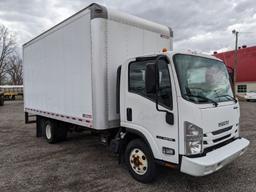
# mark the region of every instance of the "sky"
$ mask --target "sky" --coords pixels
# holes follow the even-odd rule
[[[19,48],[24,43],[65,19],[85,7],[94,2],[150,20],[169,26],[174,30],[174,50],[191,50],[199,52],[211,54],[215,51],[219,52],[234,49],[235,43],[235,37],[232,33],[233,28],[239,31],[239,46],[245,45],[250,46],[256,45],[256,4],[254,0],[175,0],[123,0],[97,0],[93,1],[89,0],[0,0],[0,24],[5,25],[8,29],[16,34],[17,43]]]

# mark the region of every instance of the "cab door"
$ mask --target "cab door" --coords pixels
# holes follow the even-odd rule
[[[156,159],[162,160],[178,164],[178,115],[176,95],[174,83],[172,76],[172,70],[169,61],[166,57],[158,61],[159,75],[159,80],[158,105],[158,110],[156,106],[156,94],[150,94],[146,93],[145,80],[146,69],[147,65],[153,65],[156,61],[156,57],[150,57],[148,58],[139,58],[134,61],[132,61],[126,65],[122,71],[124,74],[122,80],[127,82],[123,84],[123,96],[121,96],[121,103],[124,105],[123,110],[123,115],[121,115],[121,125],[140,132],[147,140]],[[173,123],[170,123],[170,117],[172,117]]]

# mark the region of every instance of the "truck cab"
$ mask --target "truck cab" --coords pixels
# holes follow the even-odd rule
[[[222,61],[214,57],[190,52],[180,52],[170,51],[154,55],[133,58],[128,60],[119,70],[118,81],[119,88],[118,92],[120,101],[117,102],[120,110],[120,126],[126,129],[121,135],[132,133],[140,136],[140,140],[130,142],[126,148],[125,157],[127,164],[132,175],[138,180],[146,182],[152,179],[155,172],[155,163],[159,163],[168,167],[176,168],[185,173],[195,176],[203,176],[209,174],[218,170],[242,154],[250,142],[243,138],[239,137],[239,121],[240,115],[239,104],[232,91],[226,67]]]

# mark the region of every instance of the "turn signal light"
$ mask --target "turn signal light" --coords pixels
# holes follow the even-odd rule
[[[162,147],[162,153],[168,155],[174,155],[175,154],[175,150],[170,148],[164,147]]]

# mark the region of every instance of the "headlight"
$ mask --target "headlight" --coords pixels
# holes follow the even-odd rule
[[[185,131],[184,129],[185,137],[185,144],[186,154],[189,155],[199,154],[203,152],[203,130],[199,127],[191,123],[187,122],[185,122],[184,125]]]

